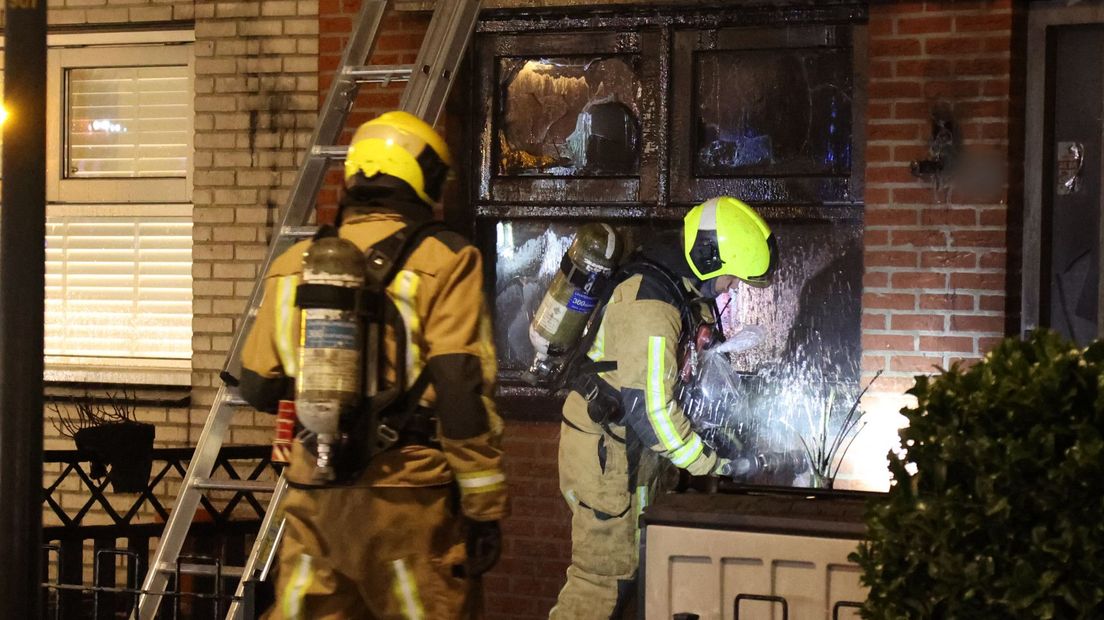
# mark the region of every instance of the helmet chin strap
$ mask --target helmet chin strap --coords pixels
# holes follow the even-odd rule
[[[702,285],[699,287],[699,291],[704,298],[714,299],[718,297],[722,294],[733,290],[737,281],[743,281],[734,277],[727,287],[726,285],[723,289],[719,288],[721,280],[726,276],[722,275],[702,281]]]
[[[703,298],[714,299],[724,292],[716,288],[719,280],[719,276],[702,281],[699,291]]]

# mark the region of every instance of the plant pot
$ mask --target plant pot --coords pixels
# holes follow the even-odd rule
[[[810,473],[810,488],[817,489],[832,489],[834,484],[834,478],[814,471]]]
[[[97,478],[107,475],[113,491],[119,493],[138,493],[147,490],[152,464],[152,456],[155,427],[149,424],[129,421],[106,424],[82,429],[73,436],[77,449],[92,454],[92,477]]]

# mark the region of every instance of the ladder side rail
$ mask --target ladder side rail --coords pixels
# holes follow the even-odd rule
[[[167,521],[154,557],[148,565],[149,569],[144,582],[137,610],[138,620],[153,620],[169,581],[169,574],[160,568],[166,564],[175,564],[200,501],[201,493],[193,487],[197,481],[209,477],[215,466],[224,436],[233,414],[233,408],[228,405],[228,387],[219,387],[215,400],[216,409],[208,417],[197,443],[181,486],[181,490]]]
[[[421,118],[431,125],[435,125],[441,113],[478,19],[481,1],[477,0],[438,0],[438,7],[427,30],[426,42],[439,42],[435,45],[423,44],[412,71],[410,81],[400,100],[400,108]]]
[[[219,377],[230,385],[236,385],[240,375],[240,352],[263,295],[264,284],[263,277],[272,263],[288,247],[278,247],[284,227],[304,225],[308,218],[331,162],[313,156],[312,149],[308,148],[289,193],[280,221],[274,228],[268,251],[258,270],[258,275],[245,310],[240,319],[230,348]],[[365,0],[356,19],[355,26],[344,51],[339,69],[335,74],[311,139],[310,145],[333,145],[339,139],[348,113],[355,101],[358,90],[357,80],[345,73],[344,68],[364,64],[373,50],[381,23],[388,4],[388,0]]]
[[[283,520],[279,506],[288,487],[286,478],[281,475],[272,494],[258,533],[235,592],[235,597],[232,601],[225,620],[239,620],[243,619],[245,590],[247,581],[257,578],[267,566],[270,556],[276,553],[276,546],[279,534],[282,530],[273,527],[278,525],[276,514],[280,514],[279,521]],[[268,557],[262,558],[260,551],[268,548]]]

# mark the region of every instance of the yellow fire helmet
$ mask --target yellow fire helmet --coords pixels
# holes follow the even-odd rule
[[[723,275],[735,276],[754,286],[767,286],[770,282],[770,277],[777,264],[777,247],[769,226],[757,212],[741,201],[727,196],[720,196],[709,200],[691,209],[684,218],[684,251],[687,262],[697,277],[706,280]]]
[[[452,162],[445,140],[428,124],[414,115],[401,111],[391,111],[361,125],[353,136],[345,161],[345,185],[350,191],[359,186],[372,186],[380,183],[379,175],[390,176],[407,184],[423,202],[433,207],[440,203],[445,180]]]

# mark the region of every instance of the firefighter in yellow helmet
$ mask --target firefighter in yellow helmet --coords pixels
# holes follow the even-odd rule
[[[770,228],[752,208],[731,197],[717,197],[695,207],[684,217],[682,243],[656,243],[640,248],[614,276],[615,285],[604,307],[585,362],[578,370],[564,406],[559,447],[560,487],[572,513],[572,562],[567,571],[567,580],[549,617],[556,620],[578,620],[635,617],[639,514],[656,493],[665,491],[674,465],[694,475],[727,474],[730,462],[717,456],[693,429],[674,396],[679,380],[678,343],[695,332],[702,301],[710,299],[742,282],[755,286],[767,286],[778,256]]]
[[[272,619],[421,618],[478,618],[479,576],[496,563],[501,542],[497,522],[508,514],[500,445],[502,425],[491,399],[497,366],[483,300],[481,254],[457,234],[439,229],[417,243],[385,291],[394,309],[388,316],[381,356],[383,387],[397,387],[419,405],[402,426],[394,443],[340,485],[316,485],[308,438],[296,440],[287,472],[286,527],[279,555],[276,604],[265,616]],[[345,186],[339,212],[339,235],[363,250],[382,247],[400,229],[432,220],[451,161],[445,142],[428,124],[405,112],[389,112],[361,126],[352,140],[345,166]],[[265,278],[264,299],[243,351],[241,394],[260,411],[274,412],[279,400],[290,398],[297,373],[301,314],[294,301],[301,275],[305,241],[276,258]]]

